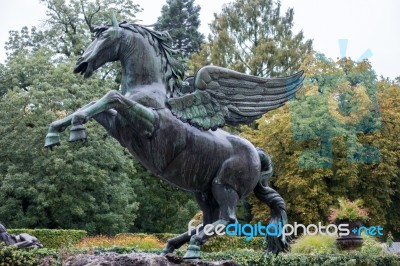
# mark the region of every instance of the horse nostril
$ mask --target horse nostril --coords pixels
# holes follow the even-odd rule
[[[86,62],[80,63],[78,61],[74,70],[74,73],[79,73],[84,74],[88,66],[88,63]]]

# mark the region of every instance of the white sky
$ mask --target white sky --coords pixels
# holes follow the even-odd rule
[[[294,31],[303,30],[305,37],[314,40],[314,49],[334,59],[340,56],[338,39],[348,39],[347,55],[356,60],[368,49],[372,50],[372,55],[369,59],[378,75],[393,78],[400,75],[400,36],[399,32],[400,20],[400,0],[337,0],[333,1],[323,0],[281,0],[283,8],[280,12],[285,12],[288,7],[294,7],[295,12],[294,21]],[[8,30],[19,30],[24,26],[40,26],[41,22],[45,17],[45,8],[36,0],[10,0],[1,2],[0,33],[0,62],[4,62],[5,58],[4,44],[8,39]],[[214,12],[220,12],[222,5],[231,0],[196,0],[196,4],[200,5],[202,9],[200,18],[202,23],[200,29],[206,36],[209,32],[208,25],[212,20]],[[143,20],[143,24],[151,24],[155,22],[160,14],[161,7],[165,4],[166,0],[135,0],[145,10],[137,16]]]

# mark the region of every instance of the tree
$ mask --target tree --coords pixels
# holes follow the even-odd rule
[[[135,219],[138,206],[135,193],[141,186],[141,182],[130,177],[136,172],[133,161],[98,124],[89,123],[90,139],[85,143],[78,143],[56,147],[52,152],[43,148],[44,137],[49,123],[66,115],[94,97],[98,97],[103,94],[105,82],[97,79],[84,81],[70,71],[74,65],[74,60],[53,61],[53,52],[39,50],[33,54],[21,52],[10,58],[6,66],[9,73],[24,73],[26,65],[43,66],[30,75],[30,85],[23,91],[17,86],[11,87],[0,100],[0,162],[0,218],[10,227],[32,227],[84,229],[91,233],[113,234],[126,231],[131,227]],[[67,133],[61,141],[66,141]],[[108,81],[108,86],[113,81]]]
[[[148,172],[140,165],[134,165],[138,169],[138,173],[137,177],[143,182],[143,188],[137,193],[140,208],[137,213],[137,218],[131,231],[140,232],[163,233],[183,233],[187,228],[189,222],[199,209],[197,204],[190,193],[182,190],[154,176]]]
[[[2,136],[0,143],[0,216],[3,222],[12,227],[35,227],[84,229],[92,233],[113,234],[130,230],[150,232],[163,232],[186,228],[187,221],[181,220],[192,216],[194,201],[187,195],[182,192],[173,195],[176,199],[169,202],[163,187],[153,190],[148,187],[147,183],[154,183],[159,180],[139,166],[129,153],[114,140],[96,123],[88,122],[89,138],[85,143],[65,144],[50,151],[43,149],[43,143],[49,123],[65,116],[91,101],[99,98],[112,89],[118,89],[116,74],[112,70],[115,66],[105,66],[90,79],[84,80],[79,76],[72,74],[74,63],[91,38],[91,28],[99,24],[109,24],[112,7],[121,20],[134,18],[134,12],[140,9],[129,0],[69,1],[48,0],[43,2],[48,6],[47,26],[40,30],[33,28],[30,32],[26,26],[20,31],[12,31],[7,46],[8,57],[6,63],[0,66],[0,132]],[[169,210],[169,216],[165,217],[166,213],[156,212],[157,208]],[[69,133],[64,133],[61,140],[65,143]],[[167,222],[154,222],[151,218],[158,220],[166,219]],[[154,215],[146,216],[150,210]],[[183,218],[176,222],[176,216]]]
[[[289,220],[305,224],[326,222],[330,207],[335,205],[338,197],[346,197],[352,200],[362,198],[371,215],[370,225],[380,225],[389,230],[395,231],[399,229],[398,204],[399,189],[398,184],[400,176],[397,169],[400,161],[400,143],[398,139],[400,118],[399,99],[399,86],[385,81],[376,82],[376,75],[368,61],[356,63],[347,58],[334,62],[321,55],[308,56],[301,67],[306,71],[306,78],[303,89],[298,93],[298,97],[283,108],[268,113],[259,120],[259,130],[247,128],[244,135],[256,144],[265,148],[273,157],[275,164],[275,178],[272,183],[287,202]],[[253,200],[253,220],[261,219],[266,215],[262,205]]]
[[[212,64],[233,69],[253,75],[260,76],[274,76],[290,74],[298,70],[304,58],[312,49],[312,40],[305,40],[302,31],[296,34],[292,33],[294,11],[290,7],[282,17],[281,12],[281,3],[270,0],[238,0],[224,6],[220,14],[215,14],[214,20],[211,24],[211,34],[208,38],[208,44],[205,44],[199,54],[194,54],[190,66],[191,70],[194,71],[202,66],[206,64]]]
[[[30,31],[26,26],[20,31],[10,31],[9,39],[5,46],[7,54],[9,58],[22,50],[34,52],[41,48],[49,50],[55,54],[54,56],[78,58],[83,52],[86,46],[94,37],[92,34],[96,26],[110,23],[112,13],[115,13],[118,19],[131,21],[135,19],[135,14],[142,10],[139,5],[135,4],[130,0],[100,0],[92,1],[72,0],[67,2],[59,0],[40,0],[47,8],[44,26],[40,30],[33,26]],[[99,72],[103,74],[102,79],[107,78],[118,79],[119,64],[114,63],[100,69]]]
[[[45,47],[60,55],[68,57],[81,55],[86,45],[91,39],[95,26],[106,24],[110,24],[110,20],[112,12],[116,14],[118,19],[125,20],[134,20],[136,13],[141,11],[140,5],[135,4],[130,0],[103,0],[91,1],[73,0],[69,1],[55,0],[40,0],[42,4],[46,5],[47,9],[46,13],[47,17],[43,29],[39,30],[33,26],[30,33],[27,27],[24,27],[21,32],[11,30],[9,40],[6,44],[6,49],[9,55],[23,47],[25,48],[32,47],[36,49],[41,47]]]
[[[200,23],[199,17],[200,7],[199,5],[194,5],[194,0],[167,0],[167,4],[162,7],[161,14],[154,28],[161,31],[168,31],[172,39],[172,46],[173,48],[181,51],[184,56],[189,56],[193,53],[199,51],[201,43],[203,42],[204,36],[198,30]]]
[[[374,194],[369,194],[368,197],[375,198],[375,201],[379,201],[381,197],[385,197],[390,196],[390,201],[382,210],[386,220],[385,227],[385,232],[394,232],[395,239],[400,240],[400,175],[398,170],[400,163],[400,142],[397,136],[400,131],[400,84],[396,84],[384,82],[378,82],[379,92],[379,103],[382,116],[382,130],[367,140],[372,142],[374,146],[377,146],[382,154],[382,163],[377,167],[365,172],[363,178],[370,180],[378,181],[379,187],[375,188]]]

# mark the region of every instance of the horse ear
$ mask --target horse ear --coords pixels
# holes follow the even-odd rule
[[[119,24],[116,18],[115,12],[113,12],[112,17],[112,26],[117,29],[118,29],[119,25]]]

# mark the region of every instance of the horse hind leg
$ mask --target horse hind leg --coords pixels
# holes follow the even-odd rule
[[[217,182],[213,182],[212,187],[212,193],[214,198],[218,204],[219,210],[218,219],[204,227],[202,231],[198,234],[192,236],[186,254],[184,255],[184,259],[196,259],[200,258],[200,245],[204,244],[210,237],[215,235],[221,228],[225,228],[229,224],[234,223],[237,221],[235,212],[236,206],[239,200],[239,196],[237,192],[229,185],[221,184]]]
[[[166,246],[165,247],[162,251],[160,255],[164,256],[169,253],[173,253],[175,249],[179,249],[181,246],[189,241],[192,235],[196,234],[197,230],[202,230],[203,226],[198,229],[196,228],[188,231],[173,238],[167,240]]]
[[[202,225],[206,225],[211,223],[217,219],[218,215],[218,205],[212,195],[211,191],[204,193],[194,193],[195,198],[201,209],[203,214],[203,221]],[[204,226],[201,226],[197,228],[192,228],[190,223],[189,225],[188,231],[176,237],[172,238],[167,241],[166,247],[162,251],[161,255],[165,255],[172,252],[176,249],[180,248],[183,244],[188,243],[191,237],[202,230]]]

